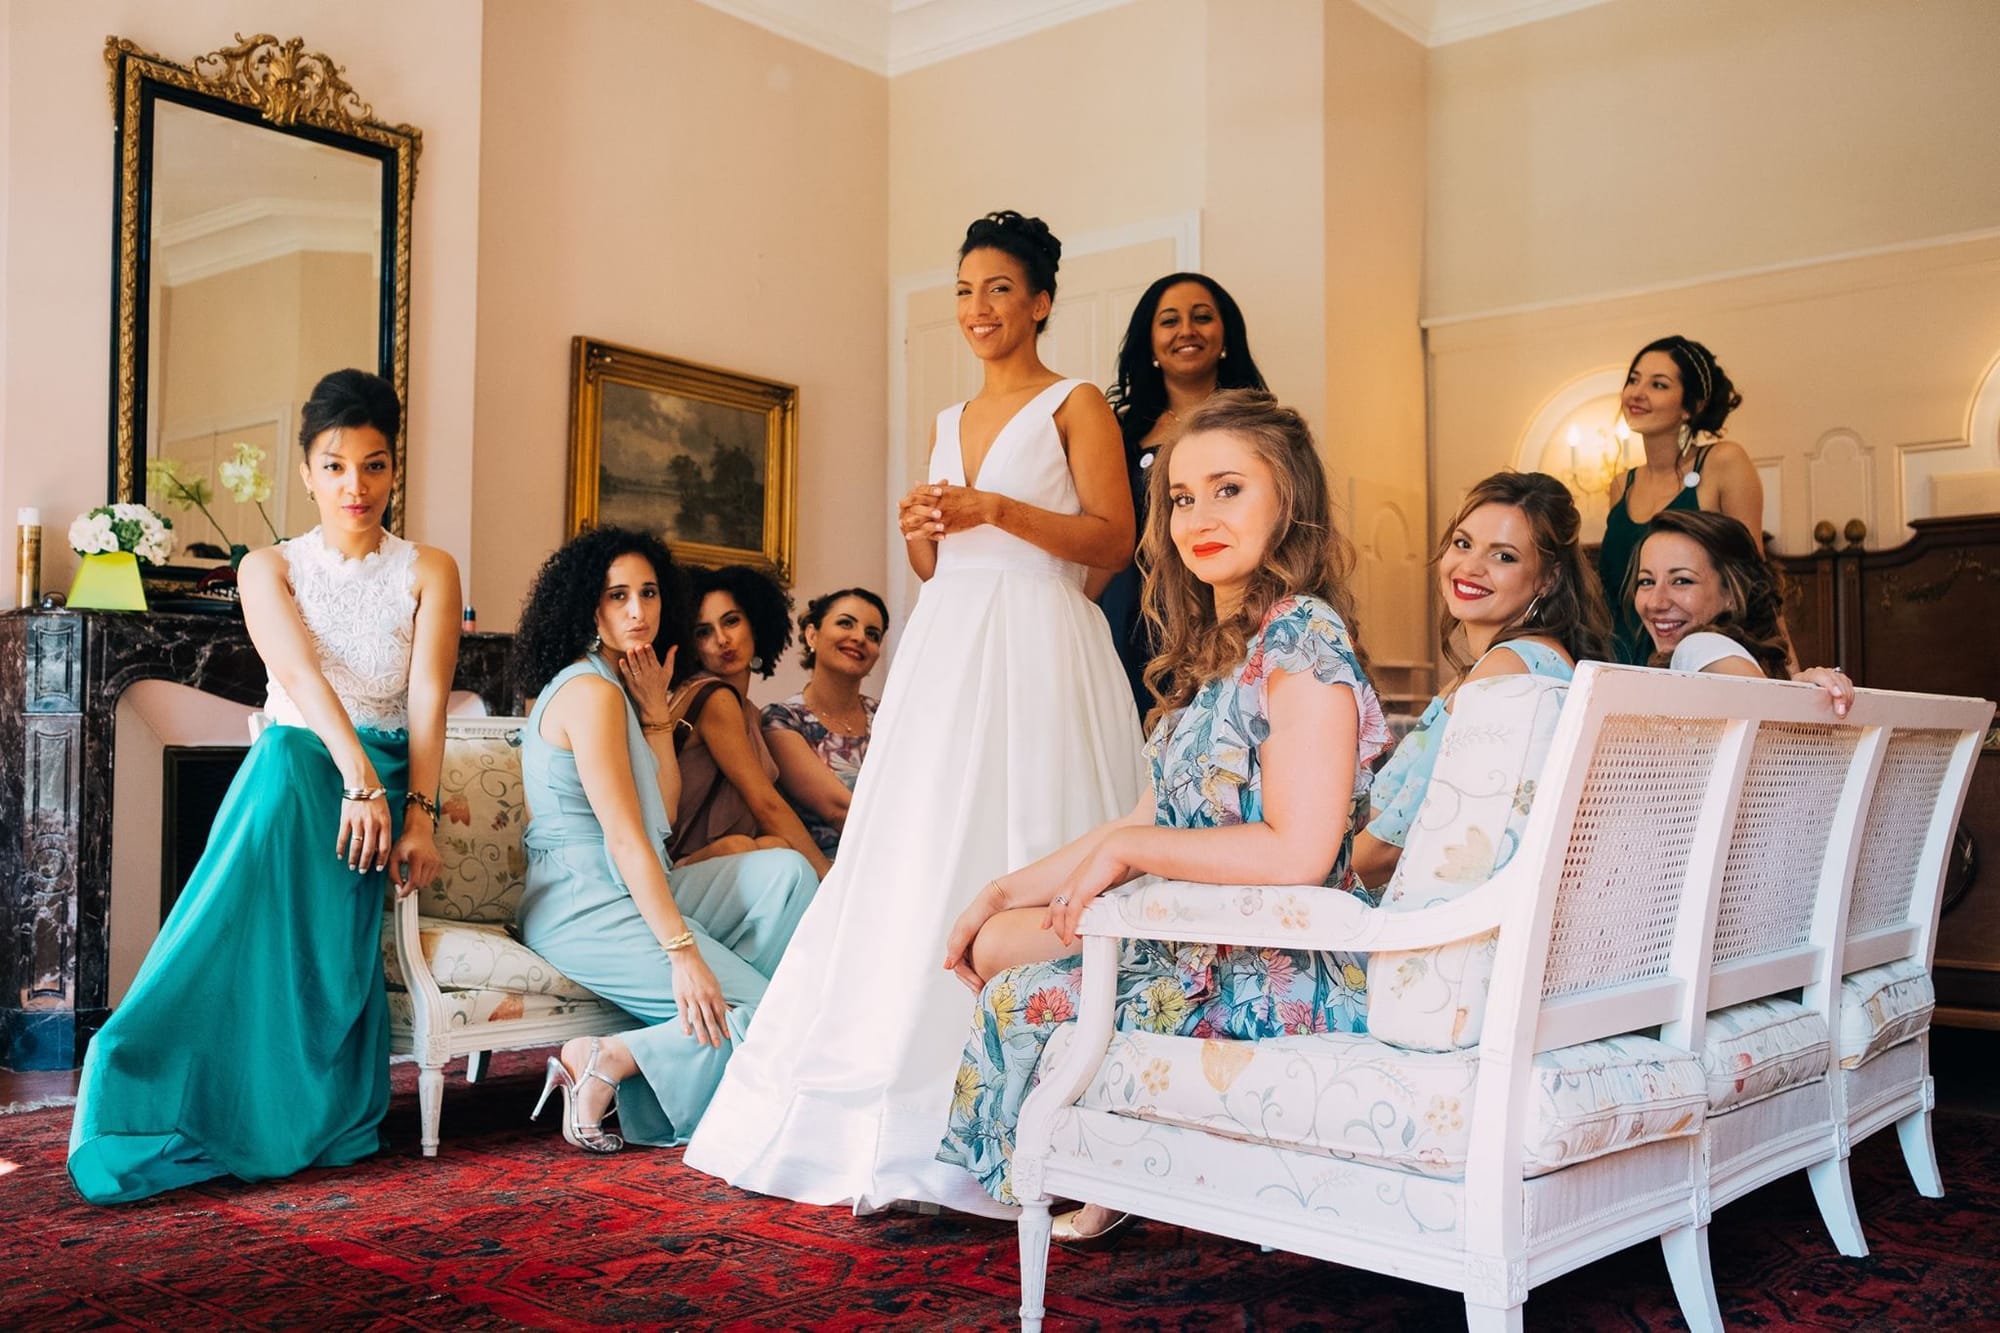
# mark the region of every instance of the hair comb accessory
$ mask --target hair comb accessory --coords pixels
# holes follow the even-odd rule
[[[1693,365],[1701,381],[1702,402],[1705,406],[1712,395],[1712,378],[1705,353],[1699,345],[1684,338],[1679,343]]]

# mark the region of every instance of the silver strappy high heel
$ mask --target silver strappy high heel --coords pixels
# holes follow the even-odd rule
[[[613,1088],[613,1097],[602,1116],[607,1118],[617,1110],[616,1082],[598,1072],[599,1038],[592,1037],[587,1060],[580,1079],[572,1077],[558,1056],[549,1057],[545,1085],[530,1118],[537,1121],[552,1091],[560,1089],[563,1095],[562,1132],[566,1142],[587,1152],[605,1154],[620,1152],[625,1145],[622,1137],[603,1129],[602,1118],[595,1122],[580,1122],[576,1116],[576,1096],[582,1082],[593,1078]]]

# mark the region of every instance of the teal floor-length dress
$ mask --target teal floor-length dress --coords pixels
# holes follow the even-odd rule
[[[206,850],[123,1000],[86,1050],[67,1164],[78,1192],[93,1203],[128,1202],[225,1174],[254,1181],[355,1161],[374,1152],[388,1100],[388,1019],[379,947],[386,874],[355,872],[335,852],[344,782],[325,745],[302,721],[274,681],[267,709],[278,722],[257,739],[217,813]],[[285,544],[294,596],[321,655],[321,668],[348,710],[383,787],[399,834],[408,770],[406,718],[415,546],[388,535],[379,554],[349,562],[323,545],[315,532]]]
[[[745,1037],[767,985],[819,883],[805,857],[789,849],[761,850],[667,869],[671,892],[728,1004],[729,1043],[713,1048],[684,1030],[673,988],[674,955],[664,952],[608,853],[603,827],[589,805],[573,754],[543,739],[540,726],[546,706],[570,680],[593,673],[618,684],[617,672],[595,653],[564,669],[543,689],[522,735],[522,771],[530,821],[525,837],[529,861],[516,924],[525,943],[570,977],[650,1026],[619,1034],[641,1070],[618,1087],[618,1131],[627,1141],[659,1147],[686,1144],[720,1082],[729,1057]],[[650,844],[664,855],[669,823],[658,782],[658,764],[629,701],[626,706],[628,751]]]

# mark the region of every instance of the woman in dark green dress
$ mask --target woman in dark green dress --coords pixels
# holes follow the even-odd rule
[[[401,405],[382,377],[350,369],[323,378],[303,410],[301,475],[322,520],[311,533],[246,556],[239,571],[245,626],[270,675],[266,710],[274,724],[259,736],[218,811],[206,850],[122,1002],[85,1053],[67,1166],[78,1191],[92,1203],[126,1202],[222,1175],[262,1181],[313,1166],[343,1166],[375,1152],[388,1097],[388,1018],[379,944],[386,881],[405,894],[438,872],[432,825],[462,604],[457,567],[448,553],[402,540],[381,526],[392,488]]]
[[[1632,360],[1620,398],[1623,417],[1642,442],[1645,460],[1613,483],[1599,562],[1600,577],[1616,618],[1614,650],[1620,662],[1644,665],[1654,650],[1629,600],[1619,599],[1640,534],[1652,516],[1669,508],[1719,512],[1737,519],[1755,536],[1763,531],[1763,491],[1756,468],[1740,443],[1720,438],[1726,419],[1742,400],[1733,383],[1706,346],[1676,334],[1648,343]]]

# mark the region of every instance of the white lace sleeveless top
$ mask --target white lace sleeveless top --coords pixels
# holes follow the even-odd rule
[[[388,731],[407,729],[409,681],[414,640],[416,545],[387,532],[377,551],[359,559],[347,559],[326,545],[318,528],[280,545],[288,563],[288,580],[301,618],[313,640],[322,671],[355,726]],[[268,678],[266,710],[280,725],[306,726],[303,716],[274,676]]]

